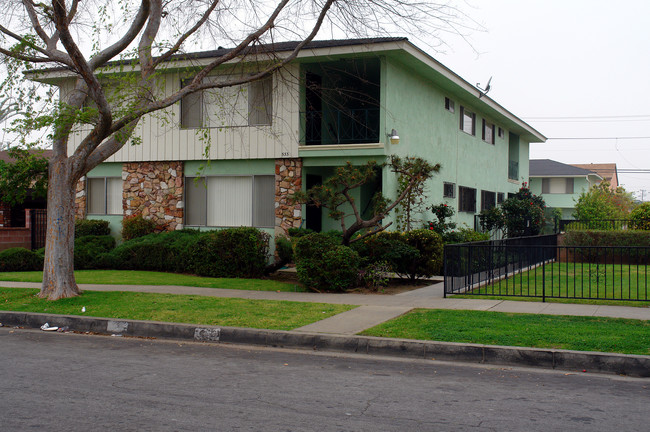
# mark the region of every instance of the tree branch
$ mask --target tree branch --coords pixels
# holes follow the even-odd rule
[[[220,0],[214,0],[207,10],[205,11],[200,20],[196,22],[194,26],[182,35],[179,38],[174,45],[166,52],[154,60],[153,64],[154,68],[163,62],[168,60],[173,54],[177,53],[184,42],[193,34],[204,25],[207,20],[218,4],[219,4]]]
[[[150,9],[150,0],[142,0],[138,11],[130,27],[121,39],[109,47],[103,50],[90,60],[89,65],[92,70],[94,70],[98,67],[104,64],[119,54],[130,45],[142,29],[149,15]]]
[[[162,5],[161,0],[151,0],[151,4],[149,6],[149,15],[147,23],[138,46],[138,55],[140,63],[142,77],[149,76],[153,72],[154,66],[152,56],[152,46],[160,27],[160,23],[162,12]]]

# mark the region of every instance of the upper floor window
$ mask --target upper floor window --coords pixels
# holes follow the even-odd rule
[[[471,188],[467,187],[459,186],[458,189],[459,202],[458,211],[461,212],[470,212],[474,213],[476,210],[476,189]]]
[[[542,178],[542,194],[574,194],[574,178],[566,178],[558,177],[556,178]]]
[[[241,85],[205,90],[188,95],[181,99],[181,128],[215,127],[248,126],[270,125],[272,117],[272,78],[270,77]],[[181,81],[181,85],[189,84],[189,80]],[[211,77],[215,80],[223,79],[223,77]]]
[[[505,137],[505,133],[503,129],[504,128],[499,127],[498,130],[498,136],[499,138],[503,138]]]
[[[192,226],[236,227],[240,226],[273,227],[275,223],[275,178],[272,174],[255,176],[212,176],[196,178],[192,177],[186,177],[185,198],[185,225]]]
[[[482,139],[486,142],[494,145],[495,143],[495,125],[488,122],[484,119],[482,121]]]
[[[88,214],[114,215],[120,215],[123,213],[122,204],[122,191],[123,189],[121,177],[91,177],[87,179],[87,210]]]
[[[455,113],[455,105],[454,101],[447,97],[445,97],[445,109],[453,113],[454,111]]]
[[[472,112],[468,111],[462,106],[460,108],[460,129],[465,132],[471,135],[475,135],[475,124],[476,114]]]

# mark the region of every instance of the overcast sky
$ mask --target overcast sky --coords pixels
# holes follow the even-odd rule
[[[604,1],[598,0],[495,0],[483,1],[471,0],[465,11],[485,28],[486,32],[472,32],[470,36],[471,47],[460,38],[449,38],[446,52],[432,53],[437,59],[473,84],[486,82],[492,76],[490,96],[547,137],[546,144],[531,144],[530,159],[548,158],[565,163],[616,163],[619,169],[645,169],[647,173],[619,173],[619,181],[629,191],[639,192],[645,189],[644,200],[650,200],[650,2],[638,0]],[[616,139],[560,140],[567,137],[620,138]],[[626,137],[644,137],[637,139],[623,139]]]

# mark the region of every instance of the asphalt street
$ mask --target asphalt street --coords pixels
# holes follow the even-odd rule
[[[617,376],[462,365],[422,360],[400,360],[375,357],[196,343],[184,343],[146,339],[54,333],[0,327],[0,431],[411,431],[453,431],[476,430],[513,431],[560,430],[583,431],[634,431],[646,429],[650,402],[650,380]]]

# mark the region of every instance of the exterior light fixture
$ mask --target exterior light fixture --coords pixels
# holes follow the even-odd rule
[[[400,138],[396,130],[393,128],[389,134],[387,134],[390,140],[391,144],[398,144],[400,139]]]

